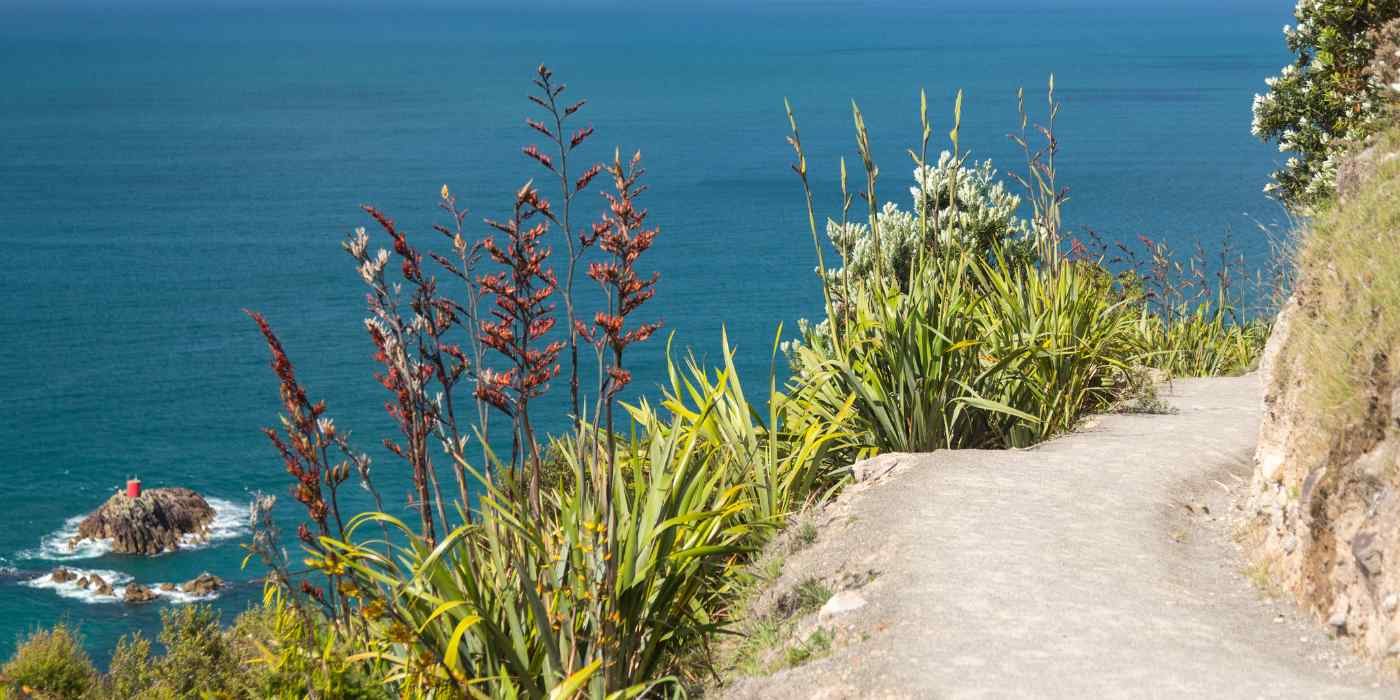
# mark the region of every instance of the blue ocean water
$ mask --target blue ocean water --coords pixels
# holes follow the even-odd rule
[[[518,151],[534,137],[523,125],[532,70],[545,61],[588,105],[580,116],[598,129],[586,158],[643,150],[651,189],[644,199],[662,233],[649,259],[663,277],[650,311],[676,333],[676,345],[714,357],[725,325],[755,392],[763,385],[777,324],[816,314],[821,304],[800,188],[790,170],[783,97],[796,107],[823,217],[837,212],[836,158],[855,159],[849,100],[858,101],[871,128],[885,198],[905,202],[912,165],[903,151],[918,139],[918,89],[927,89],[938,149],[950,124],[953,94],[964,89],[963,145],[1006,170],[1020,164],[1006,134],[1017,126],[1015,89],[1024,85],[1036,111],[1051,71],[1062,99],[1060,176],[1072,189],[1068,223],[1127,241],[1142,233],[1187,248],[1193,240],[1216,246],[1227,230],[1256,265],[1270,250],[1257,225],[1278,225],[1283,213],[1260,192],[1280,155],[1249,135],[1250,98],[1287,59],[1278,28],[1290,18],[1284,3],[1241,1],[1197,4],[843,3],[624,8],[551,6],[532,11],[424,6],[411,9],[218,5],[213,9],[0,6],[0,222],[6,304],[0,305],[0,479],[0,557],[16,572],[0,584],[0,656],[27,630],[63,619],[79,623],[99,659],[127,629],[155,630],[163,602],[142,607],[102,603],[22,584],[70,555],[57,546],[68,520],[96,506],[131,474],[151,485],[185,485],[222,500],[229,538],[153,560],[101,555],[64,562],[150,582],[183,580],[207,569],[239,584],[215,601],[229,618],[258,596],[257,570],[240,571],[239,507],[254,490],[282,495],[284,527],[296,525],[285,474],[258,429],[275,422],[278,398],[262,341],[240,308],[260,309],[274,323],[308,387],[376,458],[377,481],[396,504],[406,491],[403,469],[376,445],[389,430],[362,325],[362,286],[337,242],[366,219],[356,207],[369,201],[392,215],[419,241],[431,240],[437,193],[445,182],[476,215],[505,217],[514,189],[538,172]],[[632,354],[641,391],[657,381],[661,342]]]

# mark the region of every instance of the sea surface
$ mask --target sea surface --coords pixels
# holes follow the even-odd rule
[[[1017,128],[1016,89],[1024,85],[1033,116],[1043,120],[1046,78],[1056,75],[1060,177],[1072,190],[1066,223],[1124,241],[1144,234],[1187,250],[1195,241],[1216,248],[1228,232],[1253,266],[1268,263],[1268,236],[1285,217],[1260,191],[1281,155],[1249,134],[1251,96],[1288,60],[1278,28],[1290,20],[1287,4],[1258,1],[979,3],[825,3],[617,6],[300,6],[218,3],[198,11],[170,5],[0,4],[0,528],[0,655],[7,656],[21,633],[64,619],[79,625],[99,660],[127,630],[156,631],[160,610],[183,599],[138,606],[99,601],[39,578],[58,563],[145,583],[185,580],[207,570],[236,583],[213,601],[229,619],[259,596],[258,568],[240,569],[250,493],[277,493],[286,532],[298,523],[285,472],[258,428],[275,424],[279,398],[264,344],[241,308],[259,309],[275,325],[309,390],[375,459],[375,477],[397,513],[408,488],[404,469],[378,445],[390,430],[363,326],[363,286],[338,242],[357,226],[373,226],[357,207],[371,202],[397,219],[415,241],[432,242],[438,192],[445,183],[471,211],[470,231],[485,233],[479,217],[507,217],[513,191],[540,171],[519,154],[536,136],[524,125],[533,70],[544,61],[586,106],[578,118],[598,130],[578,160],[642,151],[650,189],[643,200],[662,233],[641,266],[662,273],[656,299],[640,313],[662,319],[678,354],[689,348],[713,362],[726,327],[752,395],[763,394],[778,326],[819,312],[821,302],[801,190],[791,170],[783,98],[797,110],[822,217],[838,214],[837,158],[856,166],[850,101],[863,109],[880,166],[880,197],[907,205],[921,87],[927,91],[935,132],[931,153],[945,147],[956,90],[964,90],[962,145],[1003,171],[1025,168],[1007,133]],[[220,511],[218,538],[187,550],[146,560],[66,547],[66,533],[131,475],[151,486],[186,485],[210,496]],[[655,396],[665,338],[630,351],[637,392]],[[598,208],[589,194],[582,219]]]

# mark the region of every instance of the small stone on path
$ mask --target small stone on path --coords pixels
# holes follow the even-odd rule
[[[825,622],[836,616],[851,612],[864,607],[868,602],[858,593],[854,591],[843,591],[833,596],[823,605],[818,614],[819,620]]]

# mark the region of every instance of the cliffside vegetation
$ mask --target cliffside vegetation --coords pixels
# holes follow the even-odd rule
[[[1373,408],[1367,399],[1372,385],[1400,385],[1400,368],[1388,359],[1400,345],[1400,260],[1387,252],[1400,250],[1400,156],[1400,129],[1393,126],[1369,142],[1370,155],[1360,157],[1356,167],[1366,169],[1365,182],[1356,185],[1344,205],[1334,201],[1321,210],[1309,226],[1298,253],[1299,290],[1308,309],[1307,320],[1298,322],[1297,331],[1306,367],[1314,409],[1332,432],[1340,432],[1344,426],[1360,422]]]
[[[1393,253],[1400,235],[1400,130],[1393,125],[1354,148],[1339,170],[1339,195],[1318,208],[1299,245],[1296,290],[1269,345],[1265,370],[1265,414],[1259,442],[1252,500],[1257,563],[1275,588],[1295,594],[1303,606],[1356,643],[1359,650],[1397,670],[1400,653],[1400,578],[1388,563],[1400,555],[1400,504],[1394,496],[1400,483],[1400,378],[1394,358],[1400,350],[1400,264]]]
[[[296,530],[313,575],[293,574],[263,499],[254,508],[260,525],[249,553],[265,567],[269,589],[255,654],[219,654],[228,673],[266,674],[256,691],[267,697],[346,697],[378,682],[400,697],[647,697],[677,694],[711,672],[705,651],[716,634],[730,628],[742,568],[794,511],[839,489],[853,459],[883,451],[1023,446],[1072,428],[1086,412],[1107,409],[1148,389],[1150,368],[1177,375],[1242,372],[1252,365],[1267,328],[1246,314],[1228,275],[1182,265],[1150,241],[1144,266],[1066,238],[1060,213],[1068,192],[1057,180],[1054,85],[1039,121],[1023,108],[1016,137],[1027,158],[1008,186],[988,165],[972,163],[959,142],[961,95],[953,107],[947,153],[928,159],[934,127],[925,102],[910,211],[883,203],[864,117],[854,109],[860,174],[854,187],[842,163],[842,218],[825,226],[841,263],[828,267],[795,114],[790,135],[823,288],[825,316],[786,346],[790,378],[774,370],[758,395],[738,377],[727,342],[718,368],[668,353],[667,378],[657,401],[619,402],[617,393],[632,380],[628,362],[661,328],[645,314],[657,276],[647,271],[648,249],[660,233],[638,201],[645,189],[640,155],[580,167],[578,151],[594,134],[573,124],[584,102],[564,101],[564,88],[541,66],[528,127],[546,144],[522,149],[558,191],[549,196],[527,182],[481,239],[448,186],[436,202],[444,214],[431,246],[401,230],[385,213],[366,207],[387,247],[372,251],[370,233],[358,229],[343,244],[369,293],[366,326],[397,432],[383,442],[402,464],[374,472],[408,475],[390,496],[409,494],[413,517],[344,512],[338,491],[353,478],[382,502],[368,462],[303,384],[269,320],[250,312],[268,343],[283,409],[278,427],[265,430],[307,515]],[[570,391],[569,431],[549,437],[537,430],[539,398],[560,383]],[[602,218],[582,225],[572,204],[600,179],[608,185]],[[588,319],[574,305],[578,273],[598,284],[601,311]],[[118,681],[157,689],[123,662],[93,687]],[[41,692],[67,693],[40,681],[24,681]],[[245,696],[247,685],[209,692]]]
[[[1294,294],[1283,312],[1264,358],[1265,401],[1251,499],[1257,566],[1272,587],[1289,592],[1340,635],[1352,638],[1361,652],[1400,670],[1400,580],[1390,562],[1400,555],[1400,540],[1396,536],[1400,507],[1393,496],[1400,485],[1400,378],[1394,357],[1400,349],[1400,262],[1394,254],[1400,233],[1400,135],[1395,111],[1400,93],[1400,18],[1375,27],[1376,16],[1367,16],[1369,24],[1358,29],[1376,52],[1348,59],[1365,67],[1366,88],[1355,95],[1364,97],[1365,130],[1330,144],[1328,192],[1311,203],[1312,216],[1302,228],[1297,248]],[[1394,4],[1372,3],[1366,6],[1396,15]]]

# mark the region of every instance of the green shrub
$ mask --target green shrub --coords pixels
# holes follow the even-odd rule
[[[239,662],[240,672],[239,686],[248,697],[296,700],[305,697],[312,688],[319,697],[349,700],[387,700],[393,696],[384,683],[368,674],[367,669],[348,658],[356,649],[317,613],[298,612],[275,585],[265,587],[263,603],[245,610],[225,632],[228,647]]]
[[[1273,177],[1274,181],[1267,188],[1291,206],[1306,208],[1330,198],[1340,158],[1348,146],[1376,130],[1378,117],[1383,114],[1389,88],[1367,72],[1375,56],[1379,37],[1374,30],[1400,16],[1400,0],[1299,0],[1295,10],[1296,26],[1283,28],[1289,50],[1298,55],[1294,63],[1285,66],[1280,74],[1267,80],[1268,93],[1254,96],[1252,132],[1262,140],[1278,142],[1280,151],[1295,153]]]
[[[81,636],[67,625],[60,623],[51,629],[35,631],[21,641],[13,655],[0,670],[6,690],[6,697],[49,697],[67,700],[85,697],[97,684],[97,672],[88,655],[83,649]]]
[[[137,632],[120,638],[114,651],[105,682],[105,689],[109,697],[118,700],[136,699],[154,695],[153,690],[159,681],[152,663],[150,641]]]
[[[849,319],[840,325],[841,349],[834,352],[830,343],[806,342],[794,347],[797,372],[794,393],[814,411],[831,418],[853,396],[852,429],[878,451],[928,451],[946,448],[1023,446],[1070,428],[1085,411],[1104,407],[1112,401],[1139,352],[1128,308],[1108,295],[1100,277],[1076,264],[1059,263],[1043,268],[964,256],[931,259],[909,292],[881,298],[868,292],[857,297]]]
[[[973,400],[986,373],[976,346],[979,299],[967,278],[970,258],[936,258],[925,272],[915,277],[912,291],[884,296],[872,290],[857,293],[845,309],[846,315],[836,328],[841,345],[819,342],[813,334],[790,350],[794,358],[793,397],[828,422],[848,413],[850,429],[866,445],[878,451],[927,451],[954,446],[984,446],[989,433],[988,412]]]
[[[878,169],[869,155],[868,138],[858,108],[855,113],[857,139],[868,178],[863,198],[870,203],[869,225],[828,225],[829,234],[846,263],[823,277],[829,317],[815,326],[800,323],[801,339],[785,347],[794,372],[793,397],[829,423],[846,403],[853,402],[848,424],[864,446],[879,451],[925,451],[954,447],[998,447],[1026,445],[1071,427],[1083,412],[1110,404],[1139,354],[1128,307],[1114,298],[1109,276],[1096,266],[1064,262],[1057,249],[1062,192],[1056,188],[1053,156],[1057,145],[1049,128],[1041,129],[1049,145],[1033,154],[1024,136],[1028,116],[1022,108],[1022,135],[1015,138],[1027,151],[1027,178],[1017,178],[1031,192],[1033,219],[1029,224],[1013,218],[1019,200],[995,182],[990,162],[972,170],[957,165],[961,95],[954,110],[953,151],[941,157],[938,168],[920,167],[916,174],[928,187],[913,190],[917,202],[929,202],[924,191],[958,191],[958,198],[937,197],[924,218],[903,214],[892,203],[877,211],[874,185]],[[794,144],[805,186],[805,162],[792,116]],[[1050,121],[1059,112],[1050,80]],[[925,144],[930,131],[925,110]],[[859,272],[857,282],[845,270]]]
[[[239,663],[220,627],[218,613],[210,607],[201,605],[186,605],[161,610],[162,629],[158,638],[166,650],[156,666],[158,683],[168,688],[178,696],[196,696],[206,693],[230,693],[237,687]]]
[[[114,700],[135,700],[199,698],[276,698],[290,700],[304,698],[312,688],[320,697],[354,699],[389,698],[382,684],[365,676],[358,667],[346,661],[347,649],[326,635],[327,625],[317,625],[320,634],[306,636],[305,620],[318,620],[297,615],[272,588],[262,604],[243,612],[227,630],[220,627],[218,613],[200,604],[162,610],[162,630],[159,637],[165,653],[153,656],[151,642],[137,632],[119,639],[107,674],[101,679],[100,696]]]
[[[678,429],[686,439],[694,433],[697,452],[726,473],[727,482],[741,486],[753,508],[750,518],[757,523],[777,523],[804,503],[835,483],[829,466],[854,454],[858,446],[845,426],[852,410],[851,401],[833,403],[828,414],[817,415],[801,395],[780,392],[776,377],[777,343],[769,376],[768,398],[761,407],[750,403],[734,362],[726,331],[722,336],[723,366],[712,371],[705,369],[692,354],[681,368],[668,356],[668,386],[663,386],[661,407],[670,415],[663,421],[645,400],[628,409],[652,441]]]
[[[979,311],[978,350],[985,365],[977,398],[1008,410],[993,410],[988,417],[998,446],[1022,447],[1071,429],[1084,413],[1104,409],[1118,398],[1143,350],[1133,331],[1131,308],[1111,294],[1101,270],[1091,265],[1062,261],[1042,267],[1013,267],[1003,263],[978,265],[978,286],[986,291],[984,306]]]
[[[1230,306],[1203,301],[1193,309],[1183,308],[1171,319],[1143,310],[1137,319],[1136,330],[1144,347],[1149,349],[1143,360],[1146,365],[1163,370],[1174,377],[1234,376],[1252,370],[1267,340],[1271,326],[1268,320],[1260,319],[1238,322],[1233,319]]]

